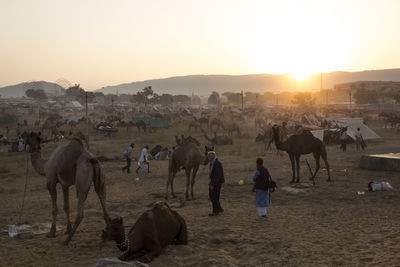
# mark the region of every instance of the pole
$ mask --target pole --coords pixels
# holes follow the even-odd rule
[[[89,133],[88,128],[89,130],[88,125],[88,99],[87,92],[85,92],[85,96],[86,108],[86,137],[87,149],[89,149]]]
[[[350,103],[350,113],[352,113],[352,94],[351,89],[349,93]]]
[[[243,89],[241,92],[241,108],[243,112]]]

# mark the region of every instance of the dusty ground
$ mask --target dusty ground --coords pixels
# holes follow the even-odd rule
[[[186,219],[189,233],[189,244],[185,246],[170,246],[163,250],[163,254],[152,262],[150,266],[167,266],[254,265],[287,266],[310,265],[357,265],[392,266],[400,264],[400,196],[399,192],[400,184],[399,173],[367,171],[359,168],[360,153],[355,152],[355,145],[350,145],[347,153],[340,152],[337,146],[328,146],[328,155],[332,171],[333,184],[326,181],[326,170],[322,170],[317,177],[317,188],[296,194],[287,192],[282,188],[289,185],[291,174],[289,160],[286,154],[281,157],[274,152],[269,152],[262,157],[279,187],[272,195],[273,206],[268,209],[268,222],[254,221],[257,215],[254,205],[255,197],[251,190],[256,157],[261,155],[261,150],[252,138],[248,140],[235,140],[235,146],[217,147],[217,153],[225,169],[226,179],[221,196],[225,214],[209,218],[208,183],[207,168],[202,166],[195,184],[196,200],[188,202],[178,212]],[[114,243],[106,243],[101,250],[99,246],[101,230],[104,226],[100,205],[95,193],[92,188],[85,206],[85,217],[68,247],[61,244],[65,237],[60,231],[55,239],[49,239],[42,235],[23,240],[9,238],[6,233],[0,233],[0,266],[92,266],[100,258],[121,255]],[[128,229],[151,202],[163,199],[167,174],[167,161],[155,161],[151,163],[151,175],[126,174],[121,172],[124,161],[111,161],[102,163],[107,179],[108,208],[113,216],[123,216]],[[26,155],[22,153],[12,153],[0,152],[0,229],[6,229],[7,225],[17,223],[25,184]],[[149,135],[138,135],[134,129],[131,136],[123,135],[110,140],[97,136],[92,139],[91,151],[97,155],[120,156],[124,148],[133,140],[137,145],[134,152],[139,155],[139,148],[147,143],[151,146],[157,143],[168,145],[173,144],[173,135],[179,132],[176,128]],[[37,175],[29,163],[29,174],[25,207],[21,221],[30,223],[51,221],[51,201],[45,185],[45,178]],[[384,139],[370,143],[365,153],[398,152],[400,142],[397,134],[390,130],[384,130],[377,123],[372,125]],[[359,197],[355,192],[365,190],[367,183],[373,180],[390,182],[396,190],[389,192],[368,193]],[[183,198],[184,186],[184,176],[182,171],[175,180],[175,188],[179,198]],[[65,216],[62,209],[62,195],[59,187],[59,205],[58,226],[65,227]],[[308,182],[308,171],[305,164],[306,157],[313,163],[312,156],[302,157],[302,182]],[[70,193],[73,218],[76,210],[75,191],[73,187]],[[47,157],[56,145],[48,144],[43,147],[43,156]],[[240,179],[245,179],[245,185],[237,185]],[[204,145],[206,140],[195,134]]]

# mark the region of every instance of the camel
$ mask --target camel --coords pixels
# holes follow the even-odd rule
[[[141,132],[141,128],[145,133],[147,128],[147,127],[146,123],[142,120],[139,120],[135,123],[132,124],[137,127],[139,133]]]
[[[264,119],[259,117],[258,116],[255,120],[255,126],[256,130],[258,128],[256,127],[263,128],[266,123]]]
[[[191,121],[188,126],[190,132],[193,127],[195,130],[199,130],[197,129],[201,128],[201,124],[196,120],[192,121]]]
[[[211,143],[209,144],[216,145],[231,145],[233,144],[233,140],[230,137],[226,136],[218,136],[217,137],[216,132],[214,132],[214,137],[212,138],[208,137],[208,136],[205,132],[204,135],[205,139]]]
[[[122,218],[120,217],[109,221],[106,229],[102,233],[102,241],[115,241],[119,250],[126,252],[118,258],[121,260],[126,261],[131,261],[137,259],[142,262],[148,263],[161,254],[161,249],[170,244],[181,245],[187,245],[188,238],[186,222],[183,217],[169,207],[167,203],[158,201],[152,209],[145,212],[139,217],[134,225],[126,236]]]
[[[204,124],[205,124],[208,129],[209,127],[209,116],[207,117],[203,117],[198,119],[197,121],[199,122],[201,128]],[[196,118],[195,119],[196,121]]]
[[[200,146],[200,142],[198,140],[191,136],[188,136],[186,139],[183,134],[182,136],[181,134],[181,136],[180,140],[178,136],[175,136],[175,140],[178,146],[179,145],[184,145],[188,143],[192,143],[198,146]]]
[[[234,132],[236,132],[238,137],[242,136],[241,135],[240,127],[235,123],[234,122],[232,123],[227,124],[224,128],[227,132],[228,134],[228,136],[232,136]]]
[[[311,132],[307,130],[303,130],[300,134],[293,135],[289,137],[285,142],[280,141],[279,126],[275,125],[272,128],[274,139],[275,144],[278,150],[286,151],[288,154],[291,162],[292,170],[292,179],[291,183],[295,183],[295,164],[296,162],[297,178],[296,182],[299,183],[300,181],[300,156],[303,155],[313,153],[314,158],[316,162],[316,169],[314,173],[310,179],[313,180],[317,173],[320,167],[320,156],[324,160],[328,174],[328,181],[331,181],[330,174],[330,169],[329,164],[327,158],[327,154],[325,146],[322,141],[317,138],[313,136]]]
[[[210,124],[209,128],[212,129],[214,125],[215,127],[216,125],[216,127],[217,132],[220,128],[224,129],[224,125],[222,121],[221,120],[217,118],[213,118],[210,123]]]
[[[182,166],[184,168],[186,176],[186,186],[185,199],[189,201],[189,185],[191,185],[191,196],[194,200],[194,196],[193,189],[196,175],[199,168],[200,164],[206,165],[208,163],[208,159],[206,155],[211,148],[205,147],[206,152],[204,158],[196,145],[191,142],[181,142],[181,144],[176,147],[169,159],[168,176],[166,187],[166,193],[165,198],[168,199],[168,193],[169,185],[171,185],[171,193],[174,198],[177,196],[174,194],[173,183],[176,174]]]
[[[83,218],[83,212],[84,204],[93,180],[95,190],[99,198],[102,207],[104,220],[108,223],[109,218],[106,206],[106,201],[105,178],[98,160],[88,151],[84,147],[82,141],[79,137],[74,137],[67,145],[57,147],[48,160],[41,159],[41,134],[32,132],[27,137],[27,143],[31,157],[31,163],[36,172],[47,178],[47,187],[52,200],[52,225],[48,237],[55,237],[56,227],[56,219],[58,211],[57,204],[57,183],[60,183],[62,187],[64,200],[64,209],[67,219],[67,233],[69,234],[64,243],[67,245],[70,241]],[[71,227],[69,212],[69,187],[75,184],[78,198],[77,215],[73,227]]]

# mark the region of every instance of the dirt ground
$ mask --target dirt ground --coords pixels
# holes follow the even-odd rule
[[[338,146],[328,146],[328,156],[332,171],[333,182],[328,183],[325,168],[318,173],[315,188],[309,187],[308,172],[305,162],[306,157],[314,169],[314,162],[311,155],[302,157],[302,192],[287,192],[291,175],[290,163],[287,155],[279,156],[274,149],[264,155],[262,147],[254,142],[253,134],[250,139],[236,139],[233,146],[216,147],[217,154],[224,167],[226,179],[221,195],[224,214],[216,217],[208,217],[211,207],[208,197],[208,167],[201,166],[195,185],[196,200],[186,202],[184,207],[177,209],[187,222],[190,243],[186,246],[169,246],[149,265],[154,266],[197,266],[228,265],[307,266],[311,265],[366,266],[394,266],[400,264],[400,193],[400,173],[363,170],[358,166],[362,153],[398,152],[400,144],[399,134],[387,129],[382,129],[382,125],[377,122],[370,125],[383,139],[368,143],[367,151],[361,153],[355,152],[355,145],[349,145],[347,153],[340,152]],[[66,236],[61,232],[57,232],[57,238],[49,239],[44,235],[38,235],[31,239],[9,238],[5,232],[0,232],[0,266],[92,266],[101,258],[118,256],[122,254],[111,241],[99,247],[101,231],[104,226],[100,204],[92,187],[85,205],[85,217],[68,247],[61,244]],[[106,174],[107,204],[112,216],[123,216],[127,231],[150,203],[164,199],[168,161],[151,161],[151,174],[128,174],[120,172],[124,162],[119,159],[101,163]],[[0,230],[6,229],[7,225],[18,223],[25,184],[26,154],[0,152]],[[137,145],[134,151],[136,157],[145,143],[152,145],[159,144],[171,146],[174,142],[173,134],[182,133],[178,128],[138,135],[136,131],[110,139],[100,136],[92,137],[90,150],[95,154],[115,158],[121,157],[123,151],[133,140]],[[36,174],[29,161],[28,183],[22,222],[30,223],[51,222],[51,202],[44,178]],[[271,194],[273,205],[268,208],[268,221],[256,221],[255,195],[251,192],[255,161],[258,156],[262,156],[268,169],[278,185],[277,191]],[[379,192],[357,195],[357,191],[365,191],[368,181],[389,181],[396,190],[389,192]],[[170,204],[183,198],[185,183],[184,173],[180,171],[175,180],[175,188],[179,199],[170,200]],[[59,213],[57,219],[58,226],[65,229],[65,215],[62,208],[62,194],[60,186],[58,192]],[[70,195],[72,219],[76,210],[75,188],[71,188]],[[43,157],[47,158],[57,144],[50,143],[43,146]],[[204,146],[205,140],[200,135],[194,134]],[[237,184],[240,179],[246,180],[244,185]]]

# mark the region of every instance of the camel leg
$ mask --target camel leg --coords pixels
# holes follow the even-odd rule
[[[316,164],[316,168],[314,173],[311,179],[314,179],[315,178],[317,173],[320,168],[320,155],[316,153],[313,153],[313,155],[315,159]]]
[[[58,211],[57,204],[57,192],[56,187],[57,183],[55,182],[48,182],[47,185],[48,190],[51,196],[52,202],[52,225],[50,231],[47,236],[48,237],[52,238],[55,237],[56,229],[56,219]]]
[[[69,235],[65,241],[64,244],[67,245],[69,245],[68,244],[72,238],[75,232],[82,220],[84,215],[83,211],[84,207],[84,203],[86,200],[88,193],[89,190],[85,191],[87,192],[78,192],[78,201],[77,214],[75,222],[73,227]]]
[[[187,168],[185,168],[186,180],[186,185],[185,200],[189,200],[189,191],[190,179],[191,169]]]
[[[289,154],[290,162],[291,160],[292,172],[292,179],[290,183],[294,183],[295,181],[295,163],[294,156],[293,154]]]
[[[193,169],[191,183],[191,192],[192,200],[194,200],[195,199],[194,194],[194,187],[196,175],[199,168],[199,166],[195,166]]]
[[[328,175],[328,180],[326,181],[331,181],[330,172],[330,168],[327,158],[327,156],[326,155],[321,157],[323,158],[327,171]]]
[[[296,164],[297,174],[297,178],[296,183],[299,183],[300,181],[300,155],[295,155]]]
[[[67,228],[65,234],[69,234],[71,232],[72,228],[70,220],[70,216],[69,201],[69,187],[65,186],[62,186],[63,193],[64,207],[64,211],[66,215],[67,221]]]
[[[176,173],[177,172],[172,172],[172,174],[169,174],[168,181],[167,179],[166,194],[165,199],[168,199],[168,193],[169,185],[171,185],[171,194],[173,198],[176,198],[176,195],[174,194],[173,183]]]

